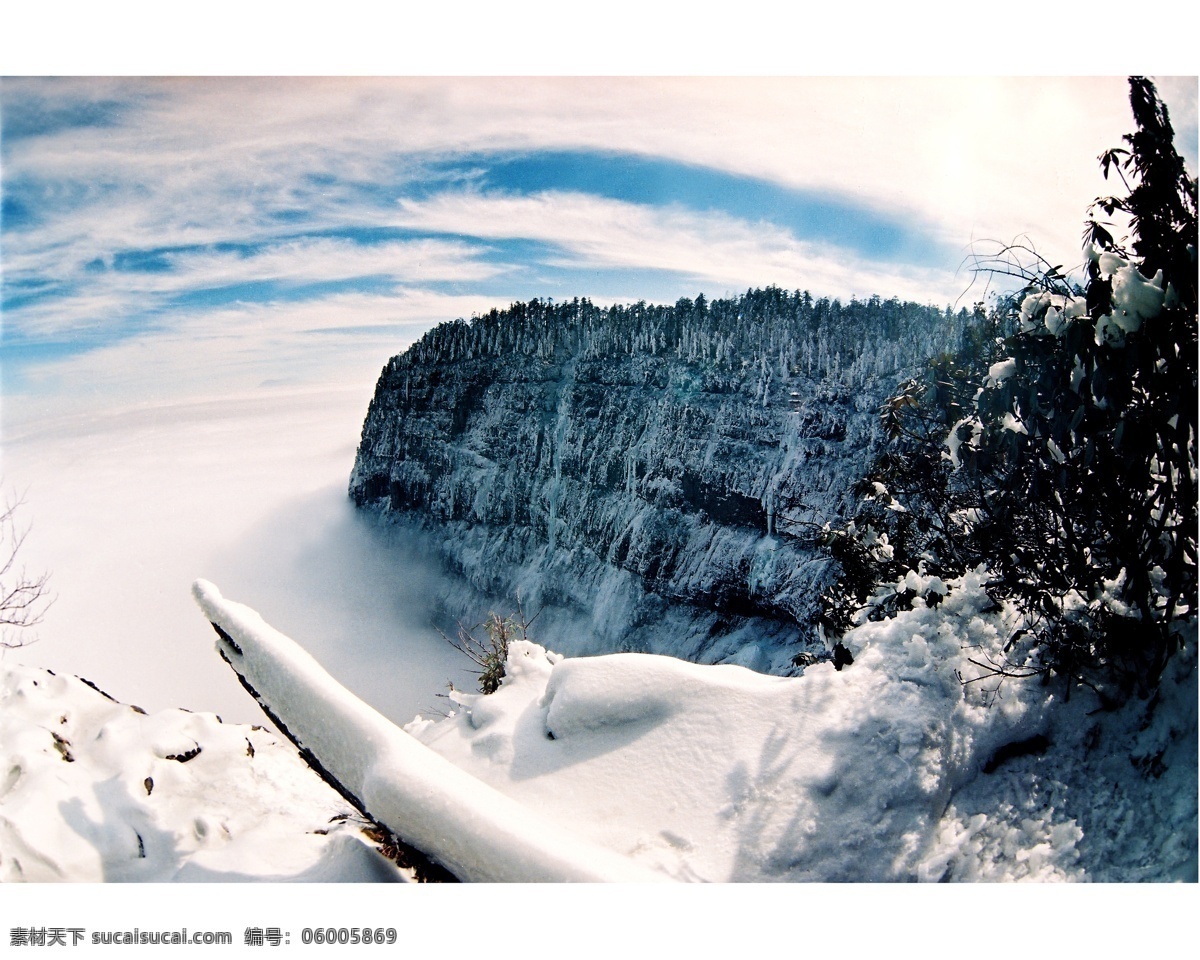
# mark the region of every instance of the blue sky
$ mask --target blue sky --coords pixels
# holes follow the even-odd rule
[[[771,283],[832,297],[893,296],[943,305],[982,297],[963,262],[982,241],[1028,238],[1054,262],[1075,263],[1083,209],[1104,188],[1094,158],[1130,128],[1123,79],[612,78],[499,79],[8,79],[0,83],[0,175],[4,414],[8,423],[98,406],[137,406],[280,385],[372,380],[382,363],[434,323],[533,297],[667,301],[703,292],[711,298]],[[1195,165],[1195,83],[1167,81],[1162,86]]]

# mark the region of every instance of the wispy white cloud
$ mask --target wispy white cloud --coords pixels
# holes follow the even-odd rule
[[[580,150],[635,154],[751,177],[882,215],[966,255],[973,240],[1028,237],[1054,262],[1075,263],[1083,208],[1104,188],[1094,159],[1131,127],[1123,79],[617,78],[5,80],[0,93],[6,124],[18,117],[28,128],[3,140],[3,184],[6,196],[27,202],[29,216],[6,221],[3,255],[7,295],[41,286],[55,295],[31,298],[6,311],[5,324],[32,335],[89,336],[134,316],[142,333],[107,349],[47,365],[39,382],[52,385],[74,363],[82,379],[130,397],[120,383],[145,383],[156,365],[151,352],[166,351],[161,370],[186,369],[187,343],[223,343],[207,373],[215,381],[226,374],[214,361],[256,357],[273,369],[287,364],[247,340],[211,338],[241,321],[271,334],[270,346],[301,351],[293,367],[316,370],[318,354],[299,337],[319,312],[333,325],[368,326],[418,314],[426,324],[502,304],[541,268],[578,271],[581,288],[594,284],[587,270],[624,269],[623,292],[639,297],[638,279],[672,275],[709,293],[774,282],[828,296],[877,293],[935,302],[954,301],[968,284],[965,276],[868,260],[772,223],[560,192],[509,195],[470,191],[469,165],[490,151]],[[246,283],[317,284],[377,277],[397,295],[282,303],[202,310],[183,294]],[[444,235],[442,239],[355,243],[333,237],[397,226]],[[1195,87],[1167,83],[1177,126],[1195,115]],[[113,269],[122,253],[158,251],[160,270]],[[543,243],[532,259],[502,244],[513,238]],[[444,299],[421,291],[439,282],[466,296]],[[438,312],[405,312],[420,297]],[[83,126],[46,120],[87,118]]]
[[[160,270],[113,270],[113,256],[102,257],[102,269],[89,269],[87,261],[64,264],[53,277],[78,289],[67,295],[33,302],[13,313],[26,335],[82,333],[135,314],[154,315],[168,296],[251,283],[315,284],[378,277],[395,284],[481,281],[502,274],[504,266],[482,261],[483,249],[463,242],[431,239],[364,244],[334,238],[303,238],[245,251],[208,248],[160,254]],[[6,263],[9,282],[45,275],[34,257],[16,255],[11,267]],[[180,324],[184,318],[173,316],[157,318],[157,323]]]
[[[393,183],[409,157],[495,150],[598,149],[670,158],[799,188],[836,193],[897,214],[932,222],[952,243],[1029,233],[1052,245],[1065,235],[1073,245],[1082,210],[1098,190],[1095,156],[1129,129],[1124,83],[1120,78],[920,79],[838,78],[493,79],[185,80],[103,86],[102,96],[137,97],[129,122],[115,129],[73,130],[16,144],[6,160],[14,177],[27,172],[83,180],[100,171],[124,171],[148,190],[146,224],[161,223],[193,240],[219,224],[234,232],[263,231],[262,212],[302,204],[319,223],[326,194],[340,194],[345,183]],[[333,176],[338,185],[314,186],[312,174]],[[205,197],[220,198],[220,204],[196,203]],[[373,212],[365,205],[359,212],[369,222]]]
[[[2,318],[9,336],[13,336],[13,328],[19,323],[22,335],[37,337],[55,334],[79,337],[110,332],[113,318],[127,316],[145,308],[145,297],[136,290],[113,288],[107,285],[89,287],[81,291],[37,300],[19,308],[7,310]]]
[[[963,291],[963,283],[941,271],[897,268],[893,265],[866,262],[846,251],[800,240],[786,230],[767,223],[751,223],[718,213],[700,214],[680,208],[660,208],[561,192],[515,195],[460,192],[441,194],[425,202],[401,200],[395,225],[432,232],[461,233],[469,230],[479,237],[521,237],[555,245],[563,252],[547,256],[547,263],[571,269],[632,268],[672,271],[711,291],[736,290],[771,284],[814,290],[829,296],[895,295],[920,301],[954,301]]]
[[[301,301],[244,304],[179,312],[170,324],[68,357],[45,362],[27,371],[31,390],[5,399],[5,434],[17,437],[45,418],[67,416],[82,405],[122,408],[254,393],[266,386],[320,384],[363,387],[368,393],[386,359],[410,346],[425,330],[444,319],[484,312],[496,304],[493,299],[474,294],[456,295],[406,288],[392,295],[344,293]]]
[[[206,250],[201,252],[168,255],[178,287],[209,286],[267,280],[311,283],[375,276],[389,277],[397,281],[424,283],[450,281],[477,281],[497,276],[504,268],[481,261],[481,249],[462,242],[429,240],[403,241],[365,245],[342,239],[305,238],[274,245],[244,254]]]

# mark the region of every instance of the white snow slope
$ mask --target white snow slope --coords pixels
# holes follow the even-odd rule
[[[305,766],[290,745],[260,726],[223,724],[216,715],[173,709],[146,715],[139,708],[118,703],[80,679],[37,668],[0,664],[0,881],[383,881],[404,879],[396,868],[367,845],[351,807]]]
[[[796,678],[769,677],[735,666],[702,666],[648,653],[564,659],[530,642],[511,645],[504,684],[491,696],[456,693],[452,715],[396,727],[339,685],[297,645],[206,583],[196,584],[199,604],[230,635],[217,646],[287,728],[376,818],[466,880],[860,881],[865,880],[1197,880],[1197,689],[1194,628],[1154,699],[1100,712],[1095,696],[1079,688],[1069,702],[1033,683],[960,682],[980,673],[972,661],[997,652],[1013,626],[1009,612],[991,609],[978,574],[969,574],[933,609],[923,607],[853,630],[845,639],[856,660],[840,672],[822,662]],[[221,724],[214,715],[171,710],[148,716],[111,701],[74,678],[7,666],[0,673],[0,878],[7,880],[400,879],[399,872],[371,849],[352,820],[329,822],[348,805],[302,766],[291,747],[259,728]]]
[[[845,638],[856,662],[839,672],[829,662],[812,666],[799,678],[768,677],[737,666],[701,666],[646,653],[563,659],[532,643],[513,643],[502,688],[489,696],[456,693],[457,710],[442,720],[413,720],[406,732],[430,748],[427,752],[336,684],[299,648],[205,583],[196,586],[204,613],[236,634],[238,668],[296,734],[384,823],[466,879],[633,879],[651,874],[678,880],[728,881],[1197,879],[1197,758],[1195,639],[1176,660],[1155,704],[1134,701],[1106,714],[1085,690],[1066,703],[1034,683],[961,682],[981,673],[970,660],[997,653],[1013,627],[1007,611],[991,612],[980,571],[953,582],[945,602],[857,628]],[[1034,738],[1039,749],[988,764],[1004,747]]]

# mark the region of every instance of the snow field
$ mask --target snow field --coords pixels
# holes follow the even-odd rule
[[[196,590],[206,614],[237,630],[244,657],[234,665],[271,689],[264,697],[324,763],[335,764],[342,783],[360,784],[369,810],[401,835],[469,879],[564,879],[587,867],[593,880],[655,876],[688,881],[802,881],[1196,879],[1196,674],[1190,654],[1180,654],[1159,705],[1136,702],[1096,719],[1097,701],[1081,690],[1069,704],[1039,685],[986,678],[972,660],[998,656],[1016,624],[1012,612],[996,608],[984,590],[984,570],[949,583],[918,583],[946,597],[936,608],[920,605],[889,620],[863,624],[844,638],[856,661],[840,672],[821,662],[797,678],[770,677],[733,665],[702,666],[654,654],[623,654],[565,659],[532,642],[510,644],[505,681],[494,695],[452,692],[456,709],[444,719],[416,719],[401,732],[332,683],[316,663],[245,608],[225,601],[208,585]]]
[[[114,702],[81,680],[40,669],[5,664],[0,671],[0,881],[182,881],[249,880],[384,881],[400,879],[400,874],[369,847],[353,822],[330,820],[353,811],[302,763],[290,746],[259,726],[223,724],[215,715],[172,709],[146,715],[137,708]]]
[[[562,660],[531,644],[510,646],[508,678],[493,696],[458,694],[459,712],[444,721],[417,720],[406,729],[456,764],[534,809],[553,809],[571,828],[681,880],[811,881],[940,879],[955,858],[953,830],[943,839],[942,819],[954,791],[976,775],[995,747],[1038,730],[1046,718],[1029,701],[1013,697],[988,708],[954,673],[966,665],[963,646],[996,647],[1001,641],[996,624],[978,613],[990,602],[972,573],[937,610],[921,608],[891,621],[863,626],[848,637],[857,661],[839,673],[829,662],[810,667],[801,678],[767,677],[736,666],[701,666],[660,656],[629,654]],[[1049,861],[1073,858],[1065,832]]]
[[[401,730],[333,681],[314,659],[252,612],[201,581],[195,591],[202,610],[230,636],[217,647],[273,714],[380,821],[464,880],[899,881],[1197,880],[1197,698],[1194,627],[1154,698],[1107,711],[1082,687],[1067,702],[1041,685],[982,678],[972,661],[997,655],[1014,626],[1012,614],[990,603],[981,570],[941,586],[944,601],[860,626],[843,638],[856,660],[840,672],[823,662],[792,678],[766,676],[734,665],[703,666],[647,653],[565,659],[530,641],[510,644],[505,682],[490,696],[455,691],[449,717],[414,720]],[[0,672],[0,879],[7,881],[398,880],[402,874],[370,848],[346,801],[318,779],[287,744],[260,727],[224,724],[214,715],[169,709],[149,715],[105,697],[81,679],[7,664]]]

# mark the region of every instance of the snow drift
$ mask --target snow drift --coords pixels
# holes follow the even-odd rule
[[[529,641],[510,644],[505,680],[494,695],[454,693],[457,710],[441,720],[416,719],[401,731],[336,684],[295,644],[202,581],[194,591],[206,616],[229,635],[218,648],[294,738],[359,799],[372,816],[465,879],[651,879],[717,881],[1196,879],[1196,670],[1191,654],[1178,657],[1156,700],[1105,713],[1081,690],[1067,704],[1036,684],[974,682],[973,659],[998,651],[1012,631],[1011,612],[996,609],[982,588],[982,571],[950,583],[944,602],[856,628],[845,636],[855,662],[840,672],[826,661],[797,678],[769,677],[734,665],[702,666],[658,655],[628,653],[567,660]]]
[[[972,682],[973,660],[994,652],[1011,630],[1011,613],[993,608],[975,572],[948,584],[945,600],[847,633],[855,662],[841,670],[820,662],[796,678],[769,677],[734,665],[702,666],[648,653],[565,659],[532,642],[512,643],[501,688],[489,696],[456,692],[450,716],[412,721],[401,731],[333,682],[309,656],[243,606],[198,583],[196,592],[205,614],[227,633],[217,647],[314,762],[340,781],[353,805],[320,781],[289,745],[262,727],[226,724],[212,714],[167,709],[150,715],[115,701],[80,679],[7,664],[0,670],[0,879],[6,881],[405,880],[364,835],[355,804],[465,879],[588,880],[1197,880],[1197,692],[1194,636],[1172,662],[1155,698],[1106,711],[1083,689],[1067,703],[1037,684]]]
[[[291,746],[260,726],[223,724],[216,715],[171,708],[148,715],[136,707],[115,702],[86,681],[41,669],[6,664],[0,667],[0,881],[396,881],[402,875],[368,845],[351,808],[304,766]]]

